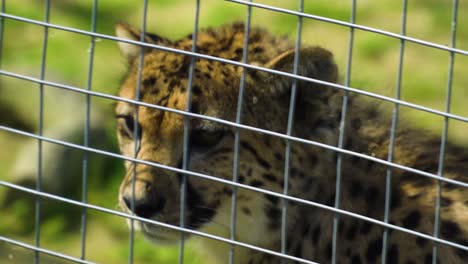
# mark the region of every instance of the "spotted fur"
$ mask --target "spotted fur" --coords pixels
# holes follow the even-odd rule
[[[134,135],[138,136],[140,147],[136,156],[140,159],[178,168],[182,168],[184,118],[181,114],[119,102],[116,108],[120,148],[124,155],[134,157]],[[127,172],[121,186],[119,198],[122,209],[131,213],[132,175],[136,171],[134,213],[139,216],[179,226],[181,174],[155,167],[127,162]],[[289,195],[330,206],[335,204],[337,153],[324,148],[290,140],[290,175],[287,190]],[[298,84],[292,136],[334,146],[338,143],[343,92],[334,88],[300,81]],[[292,82],[289,78],[246,69],[244,98],[241,119],[242,124],[286,134]],[[155,49],[144,48],[140,98],[143,102],[185,111],[187,104],[188,79],[191,57]],[[191,107],[192,112],[235,122],[242,68],[207,59],[195,59]],[[238,179],[240,183],[279,193],[283,193],[286,150],[286,140],[273,136],[239,129]],[[429,235],[433,234],[438,181],[399,169],[392,169],[391,186],[390,223]],[[380,220],[384,217],[386,165],[349,155],[342,155],[340,208]],[[329,211],[297,202],[288,201],[286,254],[322,263],[331,263],[333,214]],[[281,250],[282,200],[274,196],[237,188],[236,240],[276,251]],[[235,128],[211,121],[190,118],[189,170],[228,180],[233,180],[233,169]],[[188,175],[187,186],[186,227],[224,237],[230,237],[230,227],[232,186]],[[344,148],[385,160],[388,156],[390,117],[389,112],[359,97],[350,95],[345,123]],[[382,239],[384,230],[381,226],[351,217],[340,215],[336,258],[339,263],[379,263],[382,257]],[[437,173],[440,139],[425,132],[409,128],[404,124],[399,124],[394,149],[394,162],[431,173]],[[468,246],[468,192],[466,188],[441,181],[441,216],[439,238]],[[248,63],[291,73],[295,53],[288,39],[274,37],[264,30],[253,27],[249,36]],[[215,29],[209,29],[198,32],[197,52],[237,61],[241,61],[244,44],[244,25],[238,23]],[[433,241],[388,228],[387,263],[432,263]],[[337,82],[337,68],[329,51],[319,47],[301,48],[298,71],[300,75],[331,82]],[[120,47],[129,64],[129,68],[118,95],[124,98],[136,99],[140,47],[120,41]],[[468,155],[467,150],[448,143],[442,176],[467,183]],[[157,242],[177,242],[180,238],[179,232],[153,225],[136,222],[137,227],[151,240]],[[235,263],[280,263],[280,258],[236,246]],[[230,245],[202,238],[201,248],[215,259],[214,263],[226,263]],[[438,250],[439,263],[467,263],[467,251],[440,244]],[[177,41],[171,41],[153,34],[146,34],[145,42],[189,51],[192,47],[192,35]],[[140,32],[120,23],[117,27],[117,36],[133,40],[140,40]],[[140,133],[135,133],[134,127],[138,127]]]

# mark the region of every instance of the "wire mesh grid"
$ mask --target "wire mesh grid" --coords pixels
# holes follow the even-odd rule
[[[468,183],[443,177],[444,158],[448,133],[449,119],[468,123],[468,117],[450,112],[455,55],[467,56],[468,51],[455,47],[457,30],[458,1],[454,0],[452,5],[450,45],[443,45],[411,37],[406,35],[408,7],[408,0],[402,0],[401,27],[400,34],[362,25],[356,23],[357,0],[351,0],[351,13],[349,22],[304,12],[304,0],[298,1],[297,11],[243,0],[229,0],[225,1],[246,6],[244,47],[241,61],[234,61],[197,52],[196,44],[199,27],[200,0],[196,0],[194,14],[193,43],[191,51],[180,50],[160,45],[144,43],[148,12],[148,0],[143,1],[140,42],[97,33],[96,28],[98,0],[93,1],[91,28],[87,31],[50,22],[51,0],[46,0],[43,20],[38,20],[10,14],[6,10],[6,0],[2,0],[0,15],[0,64],[2,60],[2,52],[5,21],[11,20],[43,26],[42,53],[39,77],[35,77],[0,69],[0,75],[24,80],[38,85],[39,94],[37,134],[1,125],[0,130],[36,139],[38,144],[36,189],[30,189],[5,180],[0,180],[0,185],[6,188],[14,189],[37,197],[35,207],[35,235],[34,244],[29,244],[0,234],[0,240],[35,252],[34,263],[40,263],[40,254],[46,254],[79,263],[94,263],[86,257],[87,225],[87,216],[90,209],[130,219],[130,229],[128,241],[128,263],[134,263],[135,235],[134,220],[180,231],[181,241],[179,251],[179,263],[184,263],[185,234],[191,234],[223,242],[230,245],[228,263],[235,263],[235,247],[243,247],[302,263],[316,263],[316,262],[287,254],[287,224],[288,202],[296,202],[334,212],[331,263],[337,263],[338,233],[340,216],[348,216],[385,227],[382,242],[382,263],[386,262],[388,251],[388,234],[392,229],[436,242],[433,247],[432,263],[437,263],[438,245],[446,245],[468,251],[468,246],[453,242],[439,237],[440,227],[441,183],[449,183],[461,188],[468,188]],[[182,168],[172,167],[136,158],[140,146],[139,142],[135,142],[134,157],[129,157],[91,147],[89,143],[90,119],[90,101],[92,97],[99,97],[178,114],[184,116],[183,157]],[[144,218],[99,206],[88,202],[87,192],[89,168],[88,162],[90,153],[108,156],[125,161],[151,166],[183,175],[180,187],[180,222],[178,226]],[[337,84],[298,75],[303,21],[306,19],[339,25],[349,29],[349,37],[344,84]],[[357,30],[366,31],[400,40],[398,71],[395,95],[391,97],[361,90],[351,85],[351,74],[353,57],[354,37]],[[342,102],[338,146],[333,146],[293,136],[292,132],[298,81],[302,81],[326,85],[331,89],[344,90],[344,94]],[[406,43],[413,43],[446,52],[449,56],[448,78],[446,92],[445,109],[442,111],[406,101],[401,99],[401,91],[405,49]],[[249,34],[251,25],[252,9],[262,9],[286,14],[297,17],[294,64],[292,73],[284,72],[255,65],[249,64],[248,57]],[[402,106],[440,116],[444,119],[441,138],[439,162],[437,173],[432,173],[395,163],[393,155],[399,116],[399,110]],[[242,124],[242,113],[246,73],[246,69],[261,71],[293,79],[291,90],[287,128],[284,134]],[[235,122],[191,112],[191,93],[196,59],[206,59],[242,67]],[[144,48],[151,48],[191,56],[187,89],[187,105],[184,111],[147,103],[141,101],[141,91]],[[344,144],[346,115],[348,111],[348,97],[351,93],[358,94],[394,104],[391,122],[387,160],[345,149]],[[290,176],[290,143],[301,143],[337,152],[335,197],[333,206],[327,205],[288,195],[288,183]],[[438,181],[436,205],[434,219],[434,233],[426,234],[390,223],[390,212],[392,169],[399,169]],[[240,183],[238,178],[240,130],[246,130],[283,139],[286,141],[283,193],[276,192]],[[352,156],[387,166],[386,177],[384,219],[380,220],[340,209],[342,161],[344,155]],[[95,54],[95,45],[97,38],[133,44],[141,46],[136,98],[129,99],[92,90],[93,69]],[[249,190],[282,199],[281,216],[281,248],[278,252],[236,240],[236,224],[237,192],[238,188]],[[234,155],[231,181],[209,175],[190,171],[189,144],[190,140],[189,125],[189,118],[207,120],[235,128]],[[229,238],[221,237],[188,228],[185,222],[187,177],[196,177],[232,186],[230,226]],[[84,88],[47,80],[46,71],[49,34],[50,29],[65,31],[90,37],[87,80]],[[86,95],[86,108],[83,129],[83,145],[43,136],[44,89],[52,87]],[[72,256],[44,248],[41,243],[41,198],[46,198],[81,207],[81,250],[79,256]],[[56,144],[75,149],[83,150],[82,167],[82,197],[80,201],[45,192],[41,189],[43,160],[42,155],[44,142]],[[137,113],[133,131],[135,140],[139,132]],[[134,166],[132,185],[133,197],[135,194],[136,166]],[[133,198],[130,208],[134,210],[135,202]]]

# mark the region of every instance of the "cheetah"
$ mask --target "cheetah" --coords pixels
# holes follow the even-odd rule
[[[381,263],[384,231],[388,237],[386,245],[386,263],[433,263],[433,250],[436,244],[433,240],[377,224],[298,201],[288,201],[271,193],[283,193],[285,184],[285,155],[289,144],[289,179],[287,183],[287,195],[331,207],[335,205],[338,159],[341,165],[339,209],[383,221],[385,211],[387,166],[376,161],[344,153],[340,155],[335,151],[310,142],[338,146],[344,92],[331,86],[303,81],[296,82],[296,101],[291,134],[296,140],[234,127],[228,124],[204,119],[185,117],[179,113],[119,101],[116,107],[118,141],[123,155],[166,166],[182,168],[184,123],[188,119],[190,134],[188,170],[232,182],[235,140],[238,132],[238,158],[237,183],[269,191],[263,192],[237,186],[236,227],[235,240],[281,253],[282,237],[281,233],[283,204],[287,204],[283,250],[286,254],[305,260],[321,263],[332,263],[333,221],[337,221],[335,263]],[[232,186],[225,181],[215,181],[140,163],[126,162],[126,173],[119,192],[119,204],[124,212],[176,226],[180,224],[180,186],[184,176],[186,180],[185,227],[230,239]],[[245,76],[243,105],[241,109],[241,124],[283,134],[287,133],[288,117],[293,80],[285,76],[249,69],[213,60],[197,58],[194,63],[190,112],[235,122],[241,77]],[[437,244],[437,263],[465,263],[468,259],[468,188],[456,184],[435,179],[399,168],[391,168],[389,219],[389,224],[429,235],[434,233],[435,206],[438,184],[441,188],[439,238],[462,245],[457,248],[441,243]],[[187,106],[188,81],[191,59],[189,55],[142,47],[125,42],[119,42],[120,49],[128,64],[128,70],[118,93],[121,98],[135,99],[140,86],[139,98],[142,102],[178,110],[185,110]],[[391,116],[381,105],[349,93],[347,113],[343,125],[344,132],[343,148],[384,160],[388,160]],[[393,153],[394,163],[437,175],[441,138],[399,122]],[[283,72],[292,72],[295,53],[294,46],[287,38],[274,36],[264,29],[252,27],[248,37],[248,63]],[[196,52],[242,62],[245,27],[241,22],[198,31]],[[299,49],[298,75],[333,83],[338,82],[338,70],[331,52],[321,47],[311,46]],[[468,150],[447,142],[443,171],[443,177],[464,183],[468,182]],[[193,241],[217,263],[228,263],[230,244],[185,233],[184,237]],[[290,263],[297,261],[236,245],[233,263]],[[181,235],[179,231],[135,220],[135,228],[151,241],[158,243],[179,242]],[[193,34],[175,41],[153,34],[145,34],[145,42],[186,51],[192,50]],[[121,38],[138,41],[141,32],[124,23],[116,25],[116,35]],[[140,52],[142,53],[141,86],[137,84],[139,77]]]

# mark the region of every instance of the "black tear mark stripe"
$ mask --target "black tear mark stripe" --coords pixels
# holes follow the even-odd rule
[[[219,206],[218,204],[209,206],[204,200],[202,195],[193,187],[191,183],[187,180],[186,190],[187,194],[187,200],[186,198],[187,206],[187,211],[190,212],[188,216],[188,221],[187,226],[192,229],[198,229],[204,224],[212,220],[212,219],[216,213]],[[182,181],[182,174],[179,173],[178,175],[179,185]]]
[[[267,161],[260,157],[258,153],[249,143],[245,141],[241,141],[241,146],[252,154],[259,164],[266,169],[270,169],[271,167],[271,166]]]

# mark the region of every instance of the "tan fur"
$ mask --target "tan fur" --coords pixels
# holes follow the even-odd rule
[[[178,226],[180,221],[180,175],[174,172],[144,165],[126,162],[127,173],[121,186],[119,199],[123,210],[130,213],[133,169],[136,165],[135,198],[135,214]],[[334,146],[338,144],[339,124],[341,118],[342,90],[298,81],[293,136]],[[292,141],[288,195],[332,206],[335,202],[335,189],[337,152]],[[246,69],[245,95],[241,119],[243,124],[282,133],[286,131],[292,81],[288,78]],[[189,56],[145,48],[140,99],[144,102],[185,111],[187,104],[187,79],[191,60]],[[236,66],[196,58],[192,90],[191,112],[234,121],[242,69]],[[238,182],[279,193],[283,192],[286,143],[283,139],[240,129]],[[390,223],[430,235],[433,234],[434,211],[437,181],[393,168],[392,172]],[[343,154],[340,208],[383,221],[387,166]],[[329,211],[294,202],[288,202],[287,233],[287,254],[322,263],[330,263],[333,214]],[[141,132],[140,147],[136,158],[179,168],[182,164],[184,119],[182,115],[140,106],[138,110],[138,120]],[[236,240],[276,251],[280,251],[281,199],[238,187]],[[206,120],[190,119],[191,136],[190,170],[232,181],[235,128]],[[186,227],[229,238],[232,186],[188,175],[186,218]],[[388,156],[390,118],[377,106],[351,94],[345,125],[345,148],[385,160]],[[350,217],[339,216],[337,255],[338,263],[377,263],[381,260],[383,227]],[[432,173],[437,173],[440,139],[406,127],[400,123],[396,138],[394,162]],[[441,182],[442,194],[440,238],[467,246],[468,241],[467,188]],[[291,72],[295,54],[289,40],[274,37],[262,29],[253,28],[249,39],[248,62],[281,71]],[[240,23],[198,32],[197,52],[237,61],[241,61],[244,38],[244,26]],[[387,263],[419,263],[431,260],[433,242],[416,236],[389,229]],[[307,47],[300,50],[299,75],[336,83],[337,69],[330,52],[318,47]],[[125,155],[134,157],[133,121],[138,107],[119,101],[117,109],[120,148]],[[467,182],[468,157],[467,150],[448,144],[443,177]],[[129,62],[129,69],[119,94],[123,98],[136,99],[140,47],[121,44],[122,52]],[[280,258],[236,246],[235,263],[280,263]],[[178,232],[152,225],[136,223],[147,237],[156,242],[175,242],[181,237]],[[199,239],[204,252],[213,256],[217,263],[226,263],[230,245],[206,239]],[[439,263],[464,263],[467,258],[467,251],[439,245]],[[146,35],[145,42],[191,51],[192,36],[173,42],[155,35]],[[121,23],[117,28],[118,36],[135,40],[140,39],[139,32]]]

